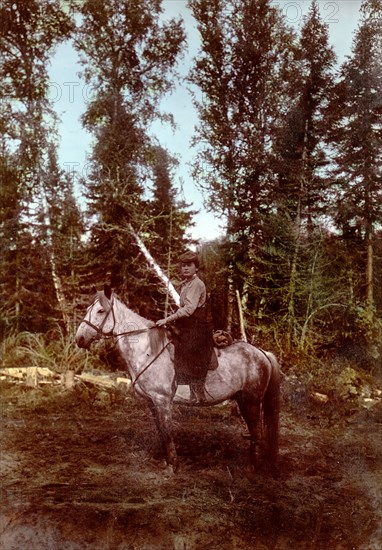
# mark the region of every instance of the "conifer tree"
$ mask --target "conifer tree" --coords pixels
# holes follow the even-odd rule
[[[349,244],[349,252],[352,264],[358,259],[352,254],[358,250],[357,243],[362,243],[362,263],[365,275],[362,287],[357,289],[357,294],[365,309],[366,316],[372,324],[375,316],[374,291],[375,276],[373,267],[374,257],[375,236],[382,223],[382,41],[382,0],[364,0],[361,7],[361,17],[359,26],[355,33],[351,54],[341,67],[336,99],[332,104],[333,117],[335,122],[331,140],[334,146],[336,207],[334,218],[336,224]]]
[[[21,304],[20,300],[21,276],[24,272],[21,268],[21,258],[23,253],[22,238],[26,227],[22,225],[21,214],[21,205],[20,192],[18,188],[18,170],[10,152],[6,149],[3,137],[0,161],[0,245],[1,267],[0,278],[1,300],[1,317],[2,321],[1,332],[2,337],[9,331],[13,330],[18,331],[20,327],[20,316]]]
[[[199,146],[197,159],[194,164],[194,175],[207,196],[208,206],[218,213],[227,216],[229,233],[242,237],[249,233],[256,235],[262,224],[261,215],[269,206],[269,190],[273,177],[269,168],[272,135],[287,102],[287,85],[290,69],[294,36],[284,23],[280,13],[266,0],[249,0],[229,2],[222,0],[191,0],[190,5],[201,35],[201,48],[189,77],[191,83],[196,86],[195,101],[201,121],[197,128],[194,143]]]
[[[51,280],[44,264],[45,252],[35,238],[35,228],[39,221],[35,216],[36,200],[41,191],[41,171],[44,165],[54,119],[47,97],[49,81],[47,70],[49,57],[57,44],[71,33],[72,21],[62,10],[60,0],[35,1],[5,0],[0,7],[0,52],[2,56],[0,87],[0,122],[2,130],[1,145],[1,191],[7,202],[0,221],[2,233],[8,241],[4,243],[4,252],[7,259],[3,265],[2,280],[6,282],[1,291],[8,317],[6,323],[9,330],[36,330],[42,318],[50,311],[44,286]]]
[[[297,56],[299,70],[295,72],[290,82],[291,90],[291,102],[286,118],[279,131],[275,143],[276,169],[278,173],[277,198],[277,216],[283,220],[283,231],[287,230],[282,239],[284,251],[280,256],[281,261],[279,266],[283,271],[287,265],[290,273],[285,273],[285,288],[287,296],[282,298],[286,308],[287,329],[289,348],[300,341],[301,316],[310,316],[314,301],[308,275],[311,271],[310,262],[317,264],[317,246],[321,241],[322,224],[323,214],[328,215],[326,183],[323,169],[329,161],[325,149],[328,127],[325,114],[334,86],[334,68],[335,56],[333,48],[329,46],[329,36],[328,25],[323,23],[319,11],[318,2],[314,0],[311,5],[302,27]],[[285,263],[285,253],[292,259]],[[312,254],[307,254],[309,246]]]
[[[172,259],[176,259],[183,251],[188,242],[187,232],[193,226],[192,217],[195,212],[188,210],[190,205],[177,198],[178,193],[173,182],[173,170],[176,164],[176,160],[170,156],[168,152],[160,146],[156,146],[153,150],[152,170],[153,174],[153,181],[152,198],[149,203],[149,207],[150,223],[149,224],[150,240],[152,248],[161,265],[167,265],[168,251],[170,251]],[[170,275],[175,275],[175,273],[170,273]],[[172,261],[169,266],[172,267]]]
[[[141,226],[139,234],[155,260],[169,279],[175,284],[179,280],[178,257],[191,242],[188,232],[193,225],[192,218],[194,211],[189,210],[189,205],[178,198],[178,193],[173,181],[173,172],[177,162],[160,144],[152,147],[151,167],[152,173],[152,196],[147,204],[147,218]],[[163,316],[163,312],[168,310],[173,304],[165,285],[158,285],[158,279],[155,273],[147,273],[147,266],[143,266],[140,281],[144,281],[152,300],[157,304],[157,316]]]
[[[177,58],[181,50],[184,39],[182,23],[174,19],[167,22],[160,21],[162,11],[160,2],[153,3],[146,0],[115,2],[111,1],[87,0],[81,7],[82,22],[78,31],[76,43],[83,65],[83,77],[93,91],[83,118],[84,125],[95,137],[91,158],[91,173],[84,183],[90,214],[95,222],[92,227],[91,236],[92,273],[94,282],[104,283],[107,271],[123,296],[134,300],[131,304],[139,307],[142,303],[141,294],[145,294],[144,287],[141,283],[139,265],[143,260],[129,231],[131,225],[136,232],[150,215],[145,193],[150,172],[151,142],[149,127],[155,118],[162,116],[158,109],[160,98],[172,88]]]
[[[227,232],[230,244],[226,258],[229,266],[229,288],[243,290],[246,295],[256,275],[255,263],[259,248],[266,239],[269,215],[274,206],[273,193],[275,182],[275,173],[272,167],[272,143],[289,104],[289,81],[293,74],[294,60],[295,35],[286,25],[280,12],[267,0],[237,0],[230,2],[223,0],[191,0],[189,4],[196,20],[201,37],[201,48],[188,79],[196,87],[195,104],[199,113],[200,123],[197,128],[193,143],[197,146],[197,157],[193,167],[193,175],[206,195],[207,205],[214,211],[227,219]],[[233,304],[237,298],[233,294],[227,301]],[[233,323],[228,319],[227,327]]]
[[[68,173],[64,173],[58,166],[55,148],[51,146],[48,152],[48,159],[46,169],[41,177],[40,213],[43,221],[39,228],[41,239],[46,244],[46,253],[49,259],[55,298],[57,305],[57,319],[64,327],[66,333],[71,334],[77,320],[73,318],[74,304],[77,300],[78,294],[77,289],[80,285],[84,262],[84,245],[82,238],[85,228],[81,213],[78,207],[74,194],[72,176]]]

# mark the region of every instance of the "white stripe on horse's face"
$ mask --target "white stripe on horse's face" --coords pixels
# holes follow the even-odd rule
[[[107,299],[103,294],[100,294],[92,304],[88,308],[86,314],[77,331],[76,336],[76,342],[78,346],[86,349],[90,347],[91,343],[105,335],[111,334],[114,328],[115,321],[112,309],[112,302]]]
[[[79,326],[77,330],[75,338],[76,342],[79,347],[84,349],[88,349],[93,341],[94,341],[98,338],[98,334],[96,330],[92,328],[87,324],[83,320]]]

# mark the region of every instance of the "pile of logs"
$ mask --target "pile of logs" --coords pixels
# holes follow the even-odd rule
[[[74,386],[75,383],[82,382],[106,388],[113,389],[121,388],[121,386],[127,387],[131,384],[130,378],[110,376],[106,374],[95,374],[87,373],[77,374],[69,370],[63,373],[58,373],[53,371],[48,368],[36,367],[16,367],[14,368],[6,368],[0,369],[0,380],[4,380],[13,381],[17,383],[25,384],[30,387],[38,387],[39,385],[50,384],[62,385],[69,389]]]

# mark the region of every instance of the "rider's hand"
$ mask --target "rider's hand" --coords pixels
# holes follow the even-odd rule
[[[165,325],[166,325],[167,321],[166,319],[161,319],[156,322],[156,326],[161,327]]]

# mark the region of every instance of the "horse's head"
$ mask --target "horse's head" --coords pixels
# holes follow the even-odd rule
[[[113,306],[113,295],[110,287],[105,286],[103,291],[97,291],[94,298],[87,310],[85,317],[78,327],[76,335],[76,342],[79,347],[88,349],[93,341],[98,340],[103,337],[112,335],[115,325],[115,320]]]

